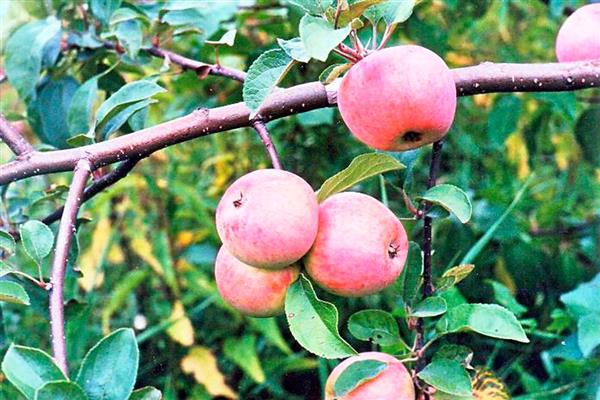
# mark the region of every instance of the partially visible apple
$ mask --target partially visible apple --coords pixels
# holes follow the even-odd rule
[[[319,228],[315,242],[305,259],[305,268],[313,280],[320,286],[330,292],[342,296],[355,297],[373,294],[391,285],[401,273],[407,257],[408,247],[407,235],[400,221],[391,211],[375,198],[361,193],[347,192],[336,194],[328,198],[319,207]]]
[[[453,122],[457,103],[456,85],[452,73],[442,59],[432,51],[416,45],[406,45],[383,49],[368,55],[351,68],[342,80],[338,92],[338,106],[344,121],[354,136],[369,146],[377,149],[391,151],[401,151],[416,148],[443,138],[449,130]]]
[[[229,253],[226,248],[222,246],[218,253],[215,264],[215,277],[219,293],[227,303],[245,315],[257,317],[269,317],[283,313],[286,292],[289,286],[299,277],[299,266],[291,266],[278,270],[267,270],[252,267],[242,262]]]
[[[325,400],[415,400],[415,391],[413,382],[410,374],[401,362],[392,356],[384,353],[376,352],[365,352],[349,358],[344,361],[334,368],[327,380],[325,390]],[[335,383],[342,372],[352,364],[358,361],[364,361],[366,360],[375,360],[387,363],[387,367],[378,375],[374,378],[361,384],[345,395],[341,397],[335,397],[334,387]]]
[[[287,171],[272,169],[265,169],[251,172],[238,179],[227,189],[219,203],[216,213],[216,224],[219,235],[225,247],[237,258],[245,263],[258,268],[277,269],[289,266],[304,256],[314,242],[318,226],[318,204],[315,193],[308,183],[298,176]]]
[[[589,4],[578,9],[565,20],[558,33],[556,40],[556,51],[557,59],[561,62],[580,61],[600,59],[600,3],[596,4]]]

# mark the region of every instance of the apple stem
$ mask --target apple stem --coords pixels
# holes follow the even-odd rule
[[[333,51],[334,52],[352,63],[357,63],[358,61],[359,60],[350,55],[342,51],[337,48],[334,48]]]
[[[382,40],[378,47],[377,46],[377,50],[380,50],[385,47],[385,46],[391,37],[396,28],[396,24],[392,24],[394,25],[388,25],[385,30],[383,36]]]
[[[270,137],[269,133],[265,124],[262,120],[257,119],[252,122],[254,128],[258,134],[267,152],[270,157],[272,162],[273,168],[278,169],[282,169],[276,149]]]
[[[372,44],[371,48],[374,50],[378,49],[377,48],[377,37],[378,35],[377,26],[378,25],[374,24],[372,26]]]

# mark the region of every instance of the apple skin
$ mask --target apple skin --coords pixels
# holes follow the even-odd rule
[[[415,400],[415,391],[413,382],[410,374],[403,364],[392,356],[384,353],[376,352],[365,352],[349,358],[345,360],[335,367],[327,380],[325,388],[325,400]],[[334,386],[337,379],[342,372],[355,361],[375,360],[388,363],[388,367],[373,379],[362,384],[344,396],[337,398],[334,395]]]
[[[407,257],[408,247],[407,235],[401,223],[391,211],[375,198],[364,194],[353,192],[337,193],[320,204],[319,215],[319,230],[314,244],[305,259],[305,267],[308,273],[317,284],[331,293],[348,297],[357,297],[376,293],[391,285],[401,273]]]
[[[255,170],[239,178],[225,192],[216,210],[216,224],[218,233],[225,247],[237,258],[245,263],[258,268],[273,269],[285,268],[302,258],[310,248],[314,241],[318,227],[318,203],[315,193],[308,183],[298,176],[287,171],[272,169]]]
[[[298,277],[300,268],[294,265],[278,270],[268,270],[256,268],[243,263],[228,252],[223,245],[219,250],[215,263],[215,277],[218,290],[222,298],[231,306],[246,315],[256,317],[269,317],[278,315],[284,312],[285,295],[288,288]]]
[[[438,55],[428,49],[414,45],[404,45],[384,49],[368,55],[351,68],[342,80],[338,92],[338,106],[344,121],[354,136],[372,148],[389,151],[402,151],[417,148],[443,138],[449,130],[453,122],[457,103],[456,87],[452,72]]]
[[[558,33],[556,40],[556,51],[557,59],[561,62],[582,61],[589,60],[600,59],[600,4],[589,4],[578,9],[565,20]]]

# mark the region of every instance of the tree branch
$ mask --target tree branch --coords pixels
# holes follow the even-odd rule
[[[27,154],[31,153],[35,151],[31,144],[27,141],[17,129],[0,113],[0,139],[2,139],[16,156],[23,156]]]
[[[206,135],[251,125],[250,111],[243,102],[211,109],[199,109],[186,116],[126,135],[103,142],[78,148],[31,154],[27,160],[16,160],[0,167],[0,185],[32,176],[72,170],[80,159],[89,159],[96,168],[133,157],[144,157],[159,149]],[[457,69],[453,70],[457,86],[457,95],[462,96],[493,92],[536,91],[566,91],[600,87],[600,60],[583,62],[542,64],[499,64],[485,63],[477,66]],[[312,82],[277,91],[268,98],[257,117],[266,122],[275,119],[319,108],[335,105],[337,93],[334,84],[326,87],[318,82]]]
[[[56,362],[63,372],[68,376],[64,320],[64,283],[68,254],[72,239],[76,229],[76,219],[82,199],[82,194],[92,169],[89,161],[82,159],[76,165],[65,205],[65,211],[60,223],[56,241],[55,252],[52,264],[50,297],[49,306],[53,355]]]
[[[254,120],[252,124],[254,128],[260,137],[261,140],[264,145],[267,152],[270,157],[272,162],[273,168],[278,169],[282,169],[279,159],[275,146],[273,144],[266,126],[263,121],[259,120]]]

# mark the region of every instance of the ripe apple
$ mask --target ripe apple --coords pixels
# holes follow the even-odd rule
[[[327,380],[325,390],[325,400],[415,400],[415,391],[412,379],[410,374],[403,364],[390,355],[378,352],[365,352],[349,358],[344,361],[334,368]],[[384,362],[388,364],[386,368],[378,375],[374,378],[361,384],[353,390],[342,397],[335,397],[334,386],[337,379],[345,369],[355,362],[366,360],[375,360]]]
[[[556,50],[557,58],[560,62],[581,61],[587,60],[600,59],[600,4],[589,4],[578,9],[565,20],[558,33],[556,40]]]
[[[416,45],[405,45],[383,49],[368,55],[351,68],[342,80],[338,92],[338,106],[344,121],[354,136],[369,146],[377,149],[391,151],[402,151],[419,147],[438,140],[445,136],[452,124],[455,114],[457,99],[456,88],[452,73],[442,59],[432,51]]]
[[[236,180],[225,192],[216,210],[216,224],[219,235],[225,247],[237,258],[245,263],[258,268],[277,269],[287,267],[302,258],[310,248],[314,241],[318,227],[318,203],[315,193],[308,183],[298,176],[287,171],[271,169],[252,171]]]
[[[391,285],[401,273],[407,257],[408,247],[407,235],[401,223],[391,211],[375,198],[361,193],[347,192],[336,194],[325,200],[319,207],[319,228],[315,242],[305,260],[305,267],[308,273],[317,284],[328,291],[341,296],[356,297],[375,293]]]
[[[215,277],[218,290],[222,298],[230,305],[245,315],[257,317],[269,317],[283,313],[286,292],[288,287],[299,277],[299,267],[294,265],[278,270],[268,270],[252,267],[242,262],[229,253],[223,245],[219,251],[215,263]]]

